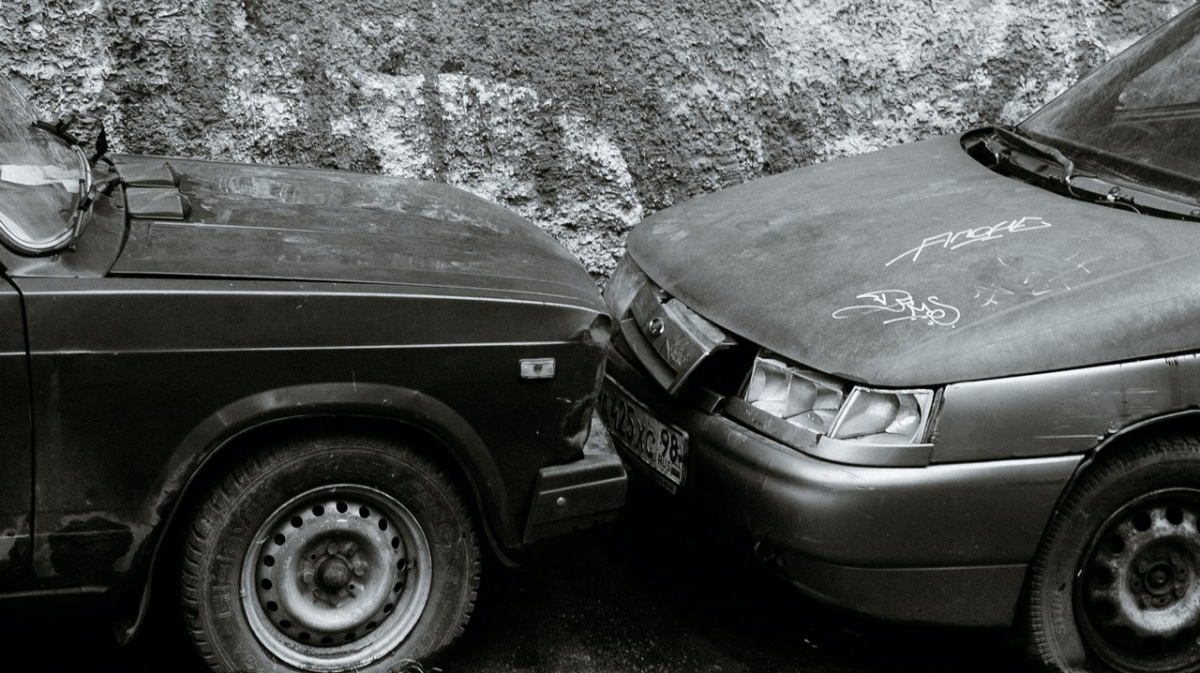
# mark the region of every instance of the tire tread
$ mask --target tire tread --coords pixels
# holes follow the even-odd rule
[[[1049,635],[1053,626],[1045,617],[1051,613],[1045,603],[1047,592],[1045,575],[1056,545],[1065,537],[1076,514],[1100,491],[1120,479],[1149,465],[1177,459],[1200,460],[1200,438],[1182,432],[1164,432],[1146,437],[1135,443],[1114,447],[1099,454],[1093,463],[1086,468],[1051,518],[1030,568],[1023,606],[1025,640],[1031,660],[1047,673],[1077,673],[1057,653]]]

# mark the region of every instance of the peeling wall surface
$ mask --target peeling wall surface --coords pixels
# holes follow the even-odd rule
[[[645,215],[689,197],[802,165],[994,122],[1015,123],[1156,25],[1192,3],[1166,0],[521,0],[0,0],[0,50],[9,73],[49,120],[73,111],[103,119],[114,151],[349,169],[448,182],[506,206],[537,223],[572,250],[599,281],[616,265],[627,231]]]

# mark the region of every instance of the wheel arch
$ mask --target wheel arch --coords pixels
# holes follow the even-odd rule
[[[115,632],[123,643],[135,637],[150,607],[151,590],[172,541],[177,540],[189,506],[233,464],[262,442],[290,434],[306,432],[364,434],[392,440],[402,438],[419,446],[424,453],[441,464],[475,506],[482,532],[496,556],[506,565],[514,565],[521,538],[501,475],[483,440],[463,417],[443,402],[418,391],[384,384],[342,383],[302,385],[261,392],[233,402],[208,416],[174,449],[160,494],[156,501],[157,521],[143,551],[144,561],[136,571],[142,592],[135,612],[116,625]]]
[[[1062,510],[1065,503],[1083,475],[1087,473],[1101,456],[1107,456],[1119,451],[1131,450],[1147,437],[1165,433],[1195,433],[1200,437],[1200,409],[1186,409],[1139,420],[1121,428],[1117,432],[1102,438],[1087,454],[1064,484],[1053,507],[1043,527],[1037,549],[1041,550],[1045,544],[1049,527]],[[1028,598],[1029,583],[1033,565],[1031,561],[1022,589],[1020,603],[1024,604]]]
[[[1130,466],[1155,469],[1160,458],[1172,454],[1176,458],[1189,451],[1189,461],[1195,461],[1200,443],[1200,409],[1187,408],[1131,423],[1099,441],[1080,464],[1064,487],[1040,541],[1037,554],[1030,564],[1023,589],[1017,624],[1025,629],[1030,655],[1048,668],[1093,669],[1090,663],[1101,657],[1104,670],[1117,665],[1086,642],[1085,635],[1067,636],[1060,624],[1079,624],[1072,612],[1063,613],[1059,606],[1073,604],[1073,598],[1063,596],[1083,574],[1079,568],[1112,518],[1126,506],[1143,502],[1163,492],[1158,486],[1143,491],[1133,490],[1115,499],[1118,507],[1098,506],[1087,499],[1127,483],[1121,470]],[[1078,549],[1080,556],[1067,556],[1071,563],[1063,563],[1063,549]],[[1075,530],[1092,530],[1077,541],[1069,539]],[[1187,481],[1189,489],[1194,490],[1194,462],[1188,462],[1193,481]],[[1174,652],[1161,652],[1162,656],[1174,656]],[[1091,513],[1081,520],[1079,512]],[[1063,516],[1074,516],[1076,520],[1067,520]]]
[[[1063,504],[1083,474],[1102,456],[1106,456],[1118,451],[1129,450],[1139,444],[1142,439],[1153,435],[1165,433],[1193,433],[1200,437],[1200,409],[1186,409],[1139,420],[1123,427],[1114,433],[1105,437],[1091,449],[1077,467],[1061,491],[1050,516],[1051,520],[1061,509]]]

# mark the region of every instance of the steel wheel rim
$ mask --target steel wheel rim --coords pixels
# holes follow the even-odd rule
[[[322,486],[299,495],[277,508],[257,531],[242,563],[241,590],[245,615],[255,637],[272,654],[295,667],[312,671],[329,671],[361,667],[386,655],[410,634],[429,600],[433,564],[428,539],[414,515],[394,497],[373,488],[348,484]]]
[[[1100,527],[1079,568],[1076,597],[1084,639],[1105,662],[1121,671],[1172,671],[1194,667],[1200,657],[1200,490],[1172,489],[1146,495],[1125,505]]]

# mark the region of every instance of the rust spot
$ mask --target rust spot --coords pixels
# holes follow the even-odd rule
[[[0,581],[5,581],[13,579],[23,574],[31,552],[31,542],[28,535],[19,535],[17,530],[7,529],[0,533]]]
[[[55,572],[61,576],[97,581],[117,575],[116,563],[130,551],[133,543],[133,534],[128,526],[99,517],[91,519],[72,521],[48,537],[51,564]]]

